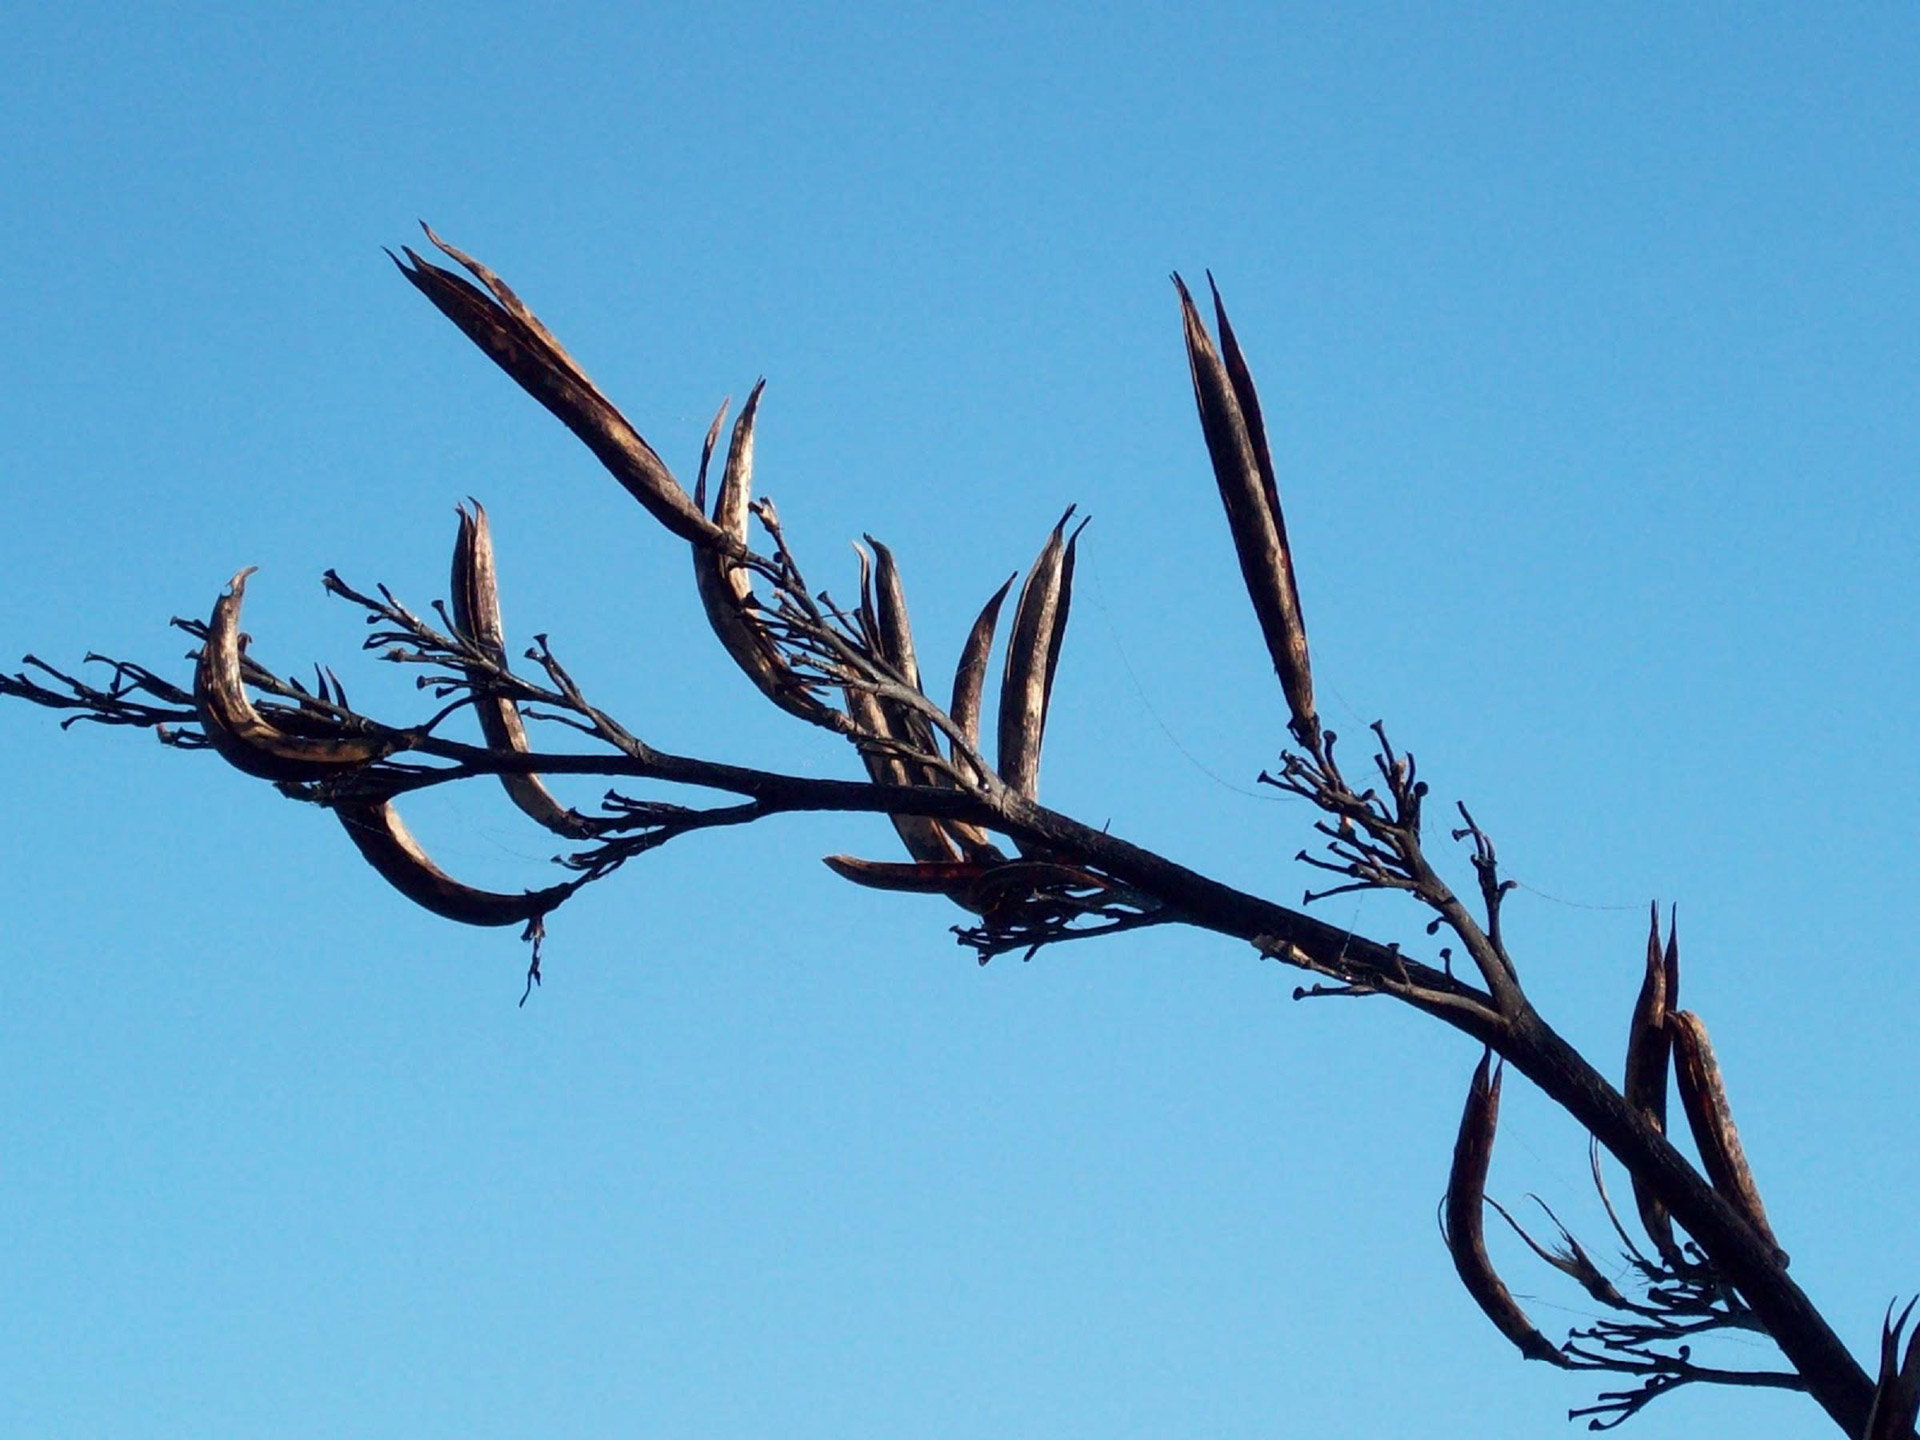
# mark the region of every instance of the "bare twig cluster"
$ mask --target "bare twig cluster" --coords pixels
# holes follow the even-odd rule
[[[204,620],[175,620],[197,643],[190,689],[138,664],[91,655],[98,681],[30,657],[0,692],[95,723],[147,729],[178,749],[211,749],[239,770],[333,813],[373,871],[432,913],[472,925],[521,927],[534,946],[528,988],[540,978],[539,943],[549,916],[581,890],[678,837],[800,811],[866,812],[890,817],[906,859],[825,858],[836,875],[877,890],[944,895],[969,916],[954,932],[981,959],[1171,922],[1213,930],[1309,973],[1297,997],[1389,995],[1454,1027],[1486,1047],[1470,1083],[1442,1211],[1445,1240],[1468,1295],[1523,1355],[1566,1369],[1620,1375],[1632,1383],[1571,1412],[1597,1430],[1615,1426],[1676,1387],[1704,1384],[1805,1390],[1849,1436],[1911,1437],[1920,1400],[1920,1339],[1900,1344],[1912,1307],[1885,1322],[1877,1376],[1868,1376],[1792,1278],[1746,1161],[1704,1023],[1678,1006],[1678,937],[1654,916],[1617,1089],[1533,1008],[1502,930],[1503,879],[1493,840],[1463,803],[1454,805],[1474,887],[1462,899],[1427,854],[1423,829],[1429,784],[1377,722],[1367,778],[1351,779],[1316,710],[1306,626],[1264,418],[1245,357],[1214,288],[1214,335],[1175,276],[1199,419],[1244,581],[1286,705],[1290,745],[1263,781],[1312,803],[1321,847],[1297,858],[1334,880],[1302,903],[1356,891],[1403,892],[1424,910],[1435,952],[1425,959],[1219,882],[1038,803],[1041,754],[1071,607],[1078,526],[1070,507],[1046,537],[1012,601],[990,760],[983,739],[985,685],[1011,577],[982,606],[940,699],[928,694],[896,555],[871,534],[857,547],[858,582],[844,603],[807,581],[770,499],[754,496],[754,437],[764,386],[756,384],[729,431],[724,404],[707,433],[692,493],[497,274],[427,231],[451,269],[406,248],[399,271],[513,380],[560,419],[667,532],[689,546],[700,606],[725,652],[770,704],[853,745],[865,779],[814,778],[663,752],[586,696],[543,634],[516,658],[507,639],[488,517],[478,502],[459,508],[448,595],[423,616],[382,586],[362,591],[328,571],[326,589],[364,612],[367,648],[409,667],[439,708],[400,723],[360,713],[328,668],[307,685],[261,664],[239,626],[250,568],[237,572]],[[1555,1238],[1539,1240],[1486,1194],[1505,1067],[1526,1075],[1592,1135],[1594,1184],[1623,1249],[1608,1265],[1545,1210]],[[494,776],[515,808],[564,844],[564,880],[518,893],[482,890],[446,874],[407,831],[398,807],[413,791]],[[1538,1330],[1492,1265],[1483,1231],[1488,1206],[1605,1314],[1556,1345]],[[1786,1361],[1781,1369],[1724,1369],[1694,1359],[1695,1341],[1729,1329],[1771,1338]],[[1605,1191],[1602,1148],[1627,1170],[1643,1243],[1631,1235]],[[613,784],[589,811],[562,804],[543,777],[592,774]],[[1677,1087],[1698,1166],[1668,1139],[1668,1087]],[[697,788],[719,798],[694,806],[632,792],[652,782]],[[444,722],[470,710],[481,743],[448,739]],[[540,725],[574,748],[537,749]]]

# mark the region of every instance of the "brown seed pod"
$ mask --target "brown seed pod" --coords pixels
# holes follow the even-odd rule
[[[1291,714],[1291,729],[1303,745],[1315,744],[1320,730],[1314,703],[1309,653],[1284,519],[1260,407],[1249,370],[1229,324],[1216,287],[1212,293],[1224,357],[1217,351],[1180,276],[1172,277],[1180,296],[1186,345],[1201,423],[1247,589]]]
[[[1920,1415],[1920,1327],[1908,1340],[1904,1360],[1899,1356],[1901,1335],[1917,1302],[1910,1301],[1896,1320],[1890,1306],[1884,1322],[1877,1382],[1867,1422],[1862,1432],[1862,1440],[1911,1440],[1916,1420]]]
[[[263,715],[248,697],[242,677],[239,619],[246,582],[256,567],[248,567],[233,575],[226,594],[217,599],[196,666],[194,690],[195,707],[210,744],[230,763],[247,774],[274,781],[301,781],[337,776],[408,747],[410,740],[403,732],[310,734],[289,732]],[[303,730],[320,727],[303,724]]]
[[[428,240],[481,282],[482,289],[403,246],[406,261],[393,257],[402,274],[493,361],[577,435],[613,475],[667,529],[684,540],[714,544],[721,538],[651,447],[593,383],[547,328],[490,269],[443,241],[423,224]]]
[[[452,567],[451,599],[454,623],[458,629],[503,667],[506,663],[505,637],[490,529],[484,508],[476,499],[471,516],[462,507]],[[532,747],[518,706],[509,696],[488,692],[486,672],[471,666],[466,672],[474,688],[473,710],[489,748],[527,755]],[[500,777],[504,789],[519,809],[549,830],[572,839],[590,835],[590,826],[579,813],[561,804],[536,774],[507,774]]]
[[[924,695],[900,570],[891,549],[870,535],[865,536],[874,556],[871,573],[863,566],[863,612],[872,615],[881,659],[914,690]],[[939,747],[934,726],[924,713],[906,704],[881,698],[880,705],[891,734],[905,737],[920,754],[938,755]],[[949,820],[938,822],[970,860],[995,860],[1005,858],[982,829],[965,821]],[[906,768],[916,783],[952,789],[953,778],[939,767],[908,764]],[[871,594],[865,589],[871,574]]]
[[[1492,1053],[1488,1051],[1474,1072],[1456,1143],[1445,1202],[1443,1233],[1451,1256],[1465,1288],[1496,1328],[1519,1348],[1525,1357],[1565,1366],[1565,1358],[1531,1322],[1493,1268],[1484,1240],[1483,1213],[1486,1183],[1497,1125],[1501,1076],[1492,1066]]]
[[[980,718],[984,680],[990,661],[991,646],[999,612],[1015,577],[1009,577],[984,606],[969,632],[955,674],[950,715],[975,750],[980,746]],[[956,754],[956,763],[964,764],[964,759]]]
[[[911,722],[925,718],[856,684],[844,687],[847,712],[852,719],[855,742],[870,778],[877,784],[913,785],[930,783],[924,767],[913,763],[902,751],[911,749],[923,754],[933,754],[930,730],[917,729]],[[958,862],[960,850],[943,822],[924,816],[893,814],[888,816],[911,856],[921,863],[945,864]],[[858,626],[876,658],[888,661],[888,644],[874,589],[875,564],[868,551],[856,543],[854,547],[860,565]]]
[[[1074,512],[1071,506],[1056,525],[1028,573],[1017,603],[1002,675],[997,742],[998,770],[1005,784],[1029,800],[1036,798],[1041,752],[1053,678],[1064,633],[1064,616],[1070,597],[1066,527]]]
[[[750,511],[754,436],[758,408],[765,381],[757,382],[734,427],[713,512],[713,527],[730,545],[732,550],[695,540],[692,547],[694,573],[702,607],[717,638],[748,679],[779,708],[803,720],[844,734],[848,728],[846,717],[824,705],[803,685],[767,632],[753,594],[750,572],[731,555],[745,552]],[[705,502],[707,470],[726,408],[724,404],[707,434],[696,490],[696,508]]]
[[[877,784],[906,785],[922,783],[916,766],[910,769],[909,762],[885,742],[901,740],[892,729],[887,710],[871,692],[849,687],[846,692],[846,705],[857,735],[868,737],[869,743],[855,742],[870,778]],[[888,816],[909,853],[919,862],[941,864],[957,862],[960,854],[942,822],[930,817],[898,814]]]
[[[1623,1093],[1631,1106],[1657,1131],[1666,1133],[1667,1093],[1671,1041],[1666,1022],[1668,1009],[1667,971],[1663,958],[1656,901],[1652,911],[1643,982],[1632,1016],[1627,1049]],[[1630,1177],[1636,1206],[1641,1222],[1658,1253],[1669,1266],[1678,1269],[1683,1261],[1665,1204],[1637,1174]]]
[[[1749,1222],[1774,1251],[1776,1260],[1784,1267],[1788,1258],[1772,1231],[1733,1120],[1721,1075],[1703,1022],[1696,1014],[1684,1010],[1671,1012],[1667,1021],[1672,1037],[1675,1076],[1679,1093],[1703,1166],[1711,1183]]]
[[[513,894],[477,889],[452,879],[427,856],[404,825],[391,801],[336,803],[334,811],[357,849],[376,871],[407,898],[438,916],[469,925],[494,927],[535,922],[567,899],[585,878],[536,891]]]
[[[841,877],[869,888],[897,892],[952,895],[975,882],[987,867],[980,862],[881,862],[845,855],[824,856],[824,863]]]

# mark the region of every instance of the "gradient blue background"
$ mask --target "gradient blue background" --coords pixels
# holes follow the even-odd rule
[[[1750,1154],[1799,1278],[1864,1354],[1890,1296],[1920,1288],[1913,1068],[1915,832],[1919,19],[1908,6],[1088,8],[25,5],[0,56],[0,264],[10,350],[0,397],[0,646],[72,663],[89,648],[165,660],[239,565],[260,564],[246,619],[270,661],[333,660],[369,709],[415,714],[409,677],[355,658],[360,622],[314,583],[326,565],[424,604],[441,590],[460,497],[490,506],[515,638],[544,629],[601,703],[662,747],[843,776],[851,753],[761,705],[703,627],[683,551],[393,273],[378,247],[415,241],[417,215],[503,272],[683,474],[718,399],[769,376],[758,464],[818,582],[845,590],[863,528],[898,550],[928,663],[949,664],[973,611],[1072,500],[1092,513],[1043,782],[1050,803],[1283,900],[1298,895],[1310,814],[1250,785],[1281,743],[1283,712],[1243,599],[1194,420],[1167,270],[1215,270],[1264,390],[1329,721],[1356,736],[1376,716],[1491,828],[1516,879],[1510,936],[1540,1006],[1610,1070],[1622,1045],[1650,897],[1681,902],[1688,1002],[1712,1024]],[[883,822],[807,819],[673,845],[555,917],[543,990],[519,1010],[523,947],[416,912],[362,867],[330,822],[203,757],[5,707],[0,1030],[0,1434],[27,1436],[1543,1436],[1607,1384],[1522,1364],[1455,1284],[1433,1218],[1473,1049],[1388,1003],[1293,1005],[1295,975],[1212,938],[1158,932],[979,968],[944,934],[956,911],[845,886],[816,857],[895,852]],[[553,842],[479,789],[408,811],[442,863],[479,884],[537,884]],[[1514,1083],[1492,1190],[1540,1194],[1602,1246],[1579,1132]],[[1775,1394],[1680,1393],[1634,1423],[1638,1437],[1830,1434],[1809,1401]],[[1590,1315],[1582,1297],[1495,1237],[1509,1280],[1553,1335]],[[1343,899],[1327,918],[1418,941],[1417,921],[1388,898]]]

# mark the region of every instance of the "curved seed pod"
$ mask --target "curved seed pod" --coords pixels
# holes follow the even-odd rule
[[[476,499],[471,516],[462,507],[452,569],[451,599],[454,625],[504,667],[506,661],[505,638],[490,531],[485,510]],[[532,748],[517,704],[508,696],[487,692],[484,672],[469,667],[467,676],[474,687],[473,709],[488,747],[526,755]],[[528,816],[556,834],[580,839],[592,833],[586,821],[575,811],[562,805],[535,774],[504,774],[499,778],[510,799]]]
[[[530,923],[541,918],[569,897],[585,878],[536,891],[514,894],[480,890],[452,879],[429,858],[406,828],[391,802],[355,802],[336,804],[335,812],[353,843],[370,865],[402,894],[426,910],[449,920],[476,926],[501,926]]]
[[[997,742],[998,770],[1005,783],[1029,800],[1035,799],[1051,680],[1061,636],[1059,624],[1066,547],[1065,528],[1074,511],[1070,506],[1053,530],[1025,579],[1017,604],[1002,675]]]
[[[970,631],[957,666],[953,687],[950,715],[975,750],[980,748],[979,724],[983,690],[998,614],[1015,577],[1010,576],[984,606]],[[957,754],[956,761],[965,764]]]
[[[1183,280],[1176,274],[1173,278],[1180,297],[1186,346],[1201,424],[1247,589],[1291,714],[1291,729],[1302,744],[1315,745],[1319,734],[1307,641],[1282,510],[1257,395],[1216,289],[1213,298],[1225,361],[1214,347]]]
[[[402,247],[407,261],[393,257],[400,272],[507,374],[573,431],[626,489],[670,532],[687,540],[715,544],[720,537],[648,443],[587,376],[543,324],[493,272],[422,227],[434,245],[479,280],[484,289]]]
[[[1784,1267],[1789,1260],[1772,1231],[1733,1120],[1721,1075],[1703,1021],[1690,1011],[1674,1011],[1669,1017],[1676,1083],[1706,1174],[1714,1187],[1748,1220],[1775,1252],[1775,1259]]]
[[[210,744],[230,763],[247,774],[274,781],[302,781],[338,775],[373,762],[408,746],[407,736],[393,731],[377,735],[292,733],[264,717],[248,697],[242,680],[239,618],[246,582],[256,567],[248,567],[233,575],[226,594],[217,599],[196,666],[194,689],[195,707]]]
[[[1910,1301],[1896,1320],[1893,1316],[1891,1304],[1884,1322],[1877,1383],[1867,1422],[1862,1432],[1863,1440],[1910,1440],[1916,1421],[1920,1416],[1920,1328],[1909,1338],[1903,1362],[1899,1354],[1901,1335],[1917,1302]]]
[[[1666,1022],[1668,1010],[1667,974],[1662,951],[1656,902],[1652,908],[1643,982],[1632,1016],[1626,1059],[1623,1093],[1629,1104],[1659,1132],[1666,1132],[1667,1094],[1671,1041]],[[1630,1176],[1636,1205],[1642,1224],[1658,1253],[1669,1266],[1678,1269],[1682,1261],[1665,1204],[1637,1175]]]
[[[869,888],[908,893],[951,894],[975,882],[987,867],[977,862],[911,863],[873,861],[846,855],[831,855],[823,858],[825,864],[841,877]]]
[[[1566,1359],[1531,1322],[1493,1268],[1485,1245],[1483,1223],[1484,1192],[1497,1124],[1501,1075],[1492,1069],[1492,1053],[1488,1051],[1475,1069],[1457,1138],[1444,1206],[1444,1238],[1465,1288],[1498,1330],[1517,1346],[1526,1357],[1564,1366]]]
[[[721,547],[695,539],[692,547],[695,579],[704,612],[723,647],[755,687],[778,707],[802,720],[842,733],[848,729],[846,718],[817,700],[805,687],[766,632],[753,596],[750,573]],[[764,380],[756,384],[735,424],[713,512],[713,526],[735,553],[745,553],[749,523],[755,423]],[[703,451],[696,495],[704,505],[708,464],[725,412],[724,405],[709,431]]]

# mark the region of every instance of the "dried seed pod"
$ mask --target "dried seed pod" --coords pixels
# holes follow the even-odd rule
[[[1666,1022],[1668,1010],[1667,972],[1662,953],[1657,904],[1652,909],[1643,983],[1632,1015],[1622,1092],[1630,1105],[1657,1131],[1666,1132],[1667,1091],[1671,1041]],[[1669,1266],[1678,1269],[1683,1261],[1664,1201],[1637,1175],[1630,1176],[1639,1217],[1657,1252]]]
[[[1308,647],[1283,514],[1257,394],[1215,287],[1213,296],[1224,361],[1208,334],[1183,280],[1173,276],[1181,301],[1186,345],[1201,423],[1246,586],[1289,708],[1293,733],[1302,744],[1316,744],[1320,726],[1315,709]]]
[[[875,559],[870,573],[863,564],[863,613],[872,615],[880,658],[912,689],[924,695],[903,585],[898,566],[890,548],[870,535],[865,536]],[[905,738],[921,754],[936,755],[940,752],[935,729],[928,716],[910,705],[882,698],[879,702],[891,734]],[[965,821],[949,820],[938,822],[970,860],[992,860],[1005,858],[982,829]],[[906,768],[915,783],[952,788],[953,778],[939,767],[908,764]]]
[[[1456,1143],[1444,1209],[1444,1237],[1464,1287],[1498,1330],[1517,1346],[1526,1357],[1564,1366],[1565,1358],[1531,1322],[1493,1268],[1484,1240],[1483,1209],[1486,1182],[1497,1125],[1501,1076],[1492,1066],[1492,1053],[1488,1051],[1474,1072]]]
[[[436,915],[464,924],[493,927],[534,922],[565,901],[586,877],[541,890],[516,894],[480,890],[455,880],[437,866],[408,831],[390,801],[336,803],[334,811],[357,849],[376,871],[406,897]]]
[[[992,641],[1000,609],[1015,577],[1009,577],[985,605],[971,628],[956,669],[949,714],[977,752],[980,744],[979,724],[985,675],[989,666]],[[963,757],[955,755],[956,763],[964,763]]]
[[[869,738],[865,743],[855,740],[870,778],[877,784],[905,786],[921,782],[918,771],[888,744],[902,739],[891,729],[886,708],[870,692],[848,687],[845,700],[857,734]],[[888,816],[908,851],[918,862],[942,864],[957,862],[959,853],[942,822],[926,816],[896,814]]]
[[[506,666],[505,638],[490,531],[485,509],[476,499],[471,515],[459,508],[459,530],[454,553],[451,592],[453,620],[458,629],[500,665]],[[467,667],[468,678],[474,687],[473,709],[488,747],[526,755],[532,749],[518,705],[508,696],[489,692],[487,674],[478,667]],[[549,830],[570,838],[583,838],[592,832],[584,817],[558,802],[537,774],[507,774],[500,777],[504,789],[519,809]]]
[[[1690,1011],[1673,1011],[1667,1019],[1672,1038],[1675,1075],[1680,1096],[1705,1171],[1714,1188],[1734,1206],[1774,1250],[1776,1260],[1785,1267],[1788,1257],[1773,1234],[1734,1123],[1721,1076],[1703,1021]]]
[[[1867,1422],[1862,1432],[1862,1440],[1911,1440],[1916,1420],[1920,1415],[1920,1327],[1908,1340],[1904,1360],[1899,1355],[1901,1335],[1917,1303],[1910,1300],[1897,1319],[1893,1317],[1891,1304],[1884,1322],[1877,1382]]]
[[[401,731],[372,734],[345,733],[329,720],[324,726],[302,721],[302,733],[293,733],[265,717],[248,698],[242,678],[239,620],[246,582],[256,567],[246,567],[231,578],[227,593],[216,600],[196,666],[194,690],[195,707],[210,744],[230,763],[247,774],[274,781],[300,781],[337,776],[408,747],[411,738]],[[321,728],[326,733],[303,733]]]
[[[869,888],[897,892],[950,895],[974,883],[987,867],[977,862],[922,863],[881,862],[844,855],[824,856],[824,863],[841,877]]]
[[[480,281],[482,289],[403,246],[406,261],[393,257],[402,274],[504,371],[575,433],[624,487],[673,534],[693,542],[719,543],[718,533],[678,483],[660,457],[517,296],[489,269],[445,242],[423,225],[426,235],[435,246]]]
[[[758,408],[765,381],[757,382],[734,427],[713,512],[713,526],[732,548],[694,541],[692,548],[695,577],[704,612],[721,644],[752,683],[779,708],[811,723],[843,733],[848,729],[846,717],[824,705],[802,683],[767,632],[757,601],[753,597],[750,573],[731,555],[745,552],[750,510],[754,434]],[[725,414],[724,404],[706,437],[696,491],[697,503],[704,505],[708,464]]]
[[[879,631],[877,638],[882,656],[912,689],[919,690],[921,684],[904,591],[897,564],[889,547],[868,534],[864,538],[872,548],[874,559],[873,581]]]
[[[1002,675],[997,744],[998,770],[1007,785],[1029,800],[1037,797],[1038,775],[1052,680],[1062,639],[1067,549],[1066,527],[1074,512],[1071,506],[1056,525],[1026,577],[1017,604]]]
[[[931,731],[911,723],[925,719],[895,701],[883,700],[870,689],[848,684],[844,689],[847,712],[852,719],[856,746],[871,779],[877,784],[914,785],[930,783],[924,767],[914,763],[904,751],[933,754]],[[889,818],[911,856],[921,863],[945,864],[958,862],[960,851],[944,823],[929,817],[893,813]],[[875,563],[865,548],[853,545],[860,565],[858,623],[870,654],[886,662],[888,645],[874,590]]]

